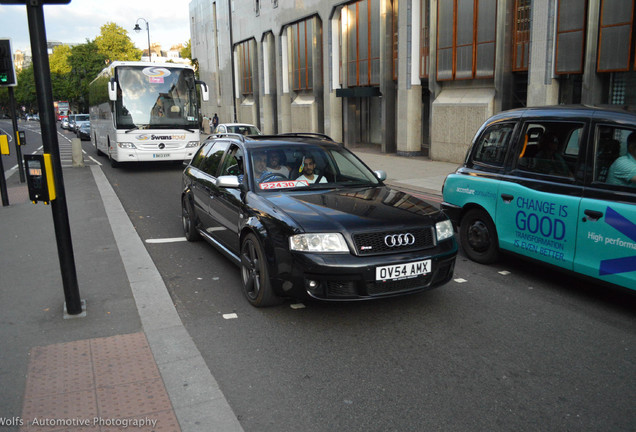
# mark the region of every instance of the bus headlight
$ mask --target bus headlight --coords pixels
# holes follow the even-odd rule
[[[136,149],[135,145],[133,143],[129,142],[120,142],[119,144],[118,142],[118,147],[119,147],[123,149]]]
[[[200,143],[199,141],[189,141],[186,146],[186,148],[190,148],[197,147],[201,144]]]

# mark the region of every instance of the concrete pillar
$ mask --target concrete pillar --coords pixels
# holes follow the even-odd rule
[[[83,154],[82,149],[81,142],[80,138],[73,138],[71,142],[72,144],[72,167],[84,167]]]
[[[422,132],[422,89],[420,84],[419,71],[420,39],[419,35],[420,23],[420,1],[412,1],[409,9],[407,1],[400,4],[398,22],[399,33],[397,39],[403,41],[410,40],[410,44],[398,44],[398,79],[397,102],[397,117],[400,121],[400,126],[396,129],[397,143],[397,154],[404,156],[421,156]]]
[[[392,23],[393,12],[391,0],[381,0],[380,27],[380,92],[382,96],[381,103],[381,121],[383,126],[381,142],[381,151],[387,153],[391,153],[395,152],[397,148],[396,135],[396,123],[397,119],[396,106],[396,88],[393,79],[392,67],[393,59],[393,42]]]
[[[533,2],[532,13],[532,20],[530,56],[530,61],[527,103],[528,107],[558,104],[559,84],[555,77],[554,72],[556,25],[556,0],[548,0],[541,2]]]
[[[342,98],[336,97],[335,91],[329,92],[328,98],[330,110],[329,111],[329,122],[325,133],[338,142],[344,142],[342,122],[343,121]]]
[[[585,57],[584,66],[582,96],[581,103],[593,105],[598,103],[604,100],[603,81],[600,75],[596,73],[598,53],[598,41],[600,14],[600,0],[590,0],[588,4],[587,33]]]

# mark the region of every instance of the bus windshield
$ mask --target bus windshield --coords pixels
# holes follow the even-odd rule
[[[133,129],[189,128],[198,129],[197,98],[194,73],[191,69],[158,67],[143,67],[126,66],[117,68],[118,94],[115,111],[116,128]]]

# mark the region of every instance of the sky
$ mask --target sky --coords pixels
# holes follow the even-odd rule
[[[47,40],[65,43],[85,43],[87,39],[92,40],[100,34],[100,27],[109,22],[113,22],[128,31],[128,35],[135,46],[140,49],[147,49],[148,39],[145,22],[139,19],[139,26],[143,29],[138,33],[133,30],[138,18],[144,18],[149,24],[150,40],[151,44],[160,43],[163,49],[168,49],[173,45],[186,42],[190,39],[189,16],[189,0],[72,0],[68,5],[43,5]],[[0,5],[0,38],[10,38],[13,51],[30,51],[30,38],[25,5]]]

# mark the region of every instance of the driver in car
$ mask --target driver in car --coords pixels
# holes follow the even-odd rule
[[[253,164],[254,168],[254,178],[257,183],[263,183],[272,181],[276,180],[280,180],[284,177],[281,174],[272,172],[267,168],[267,153],[264,151],[260,151],[255,153],[252,157]]]

